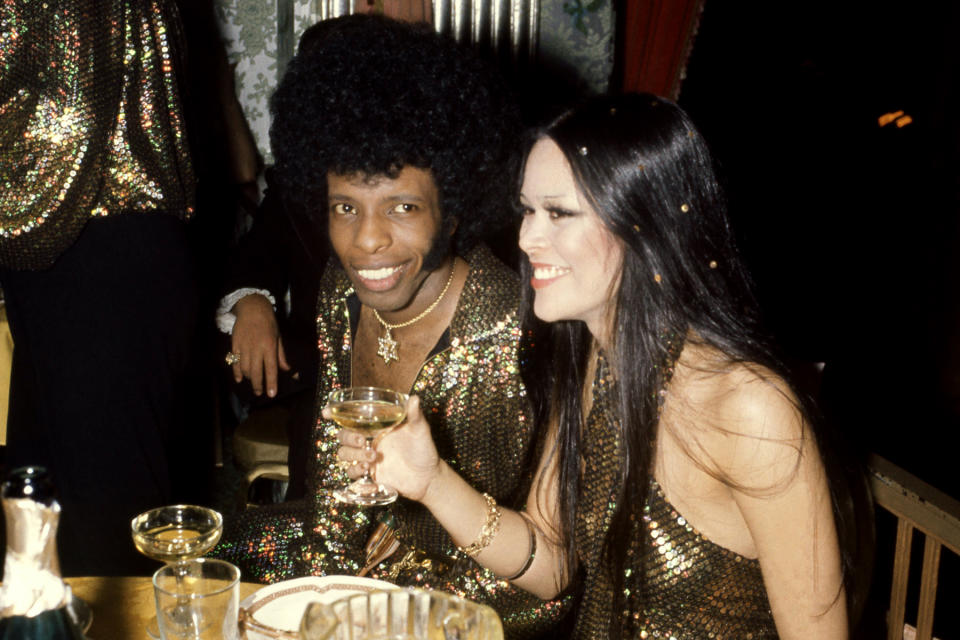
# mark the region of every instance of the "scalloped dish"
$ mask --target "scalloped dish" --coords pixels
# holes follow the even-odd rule
[[[356,594],[388,589],[399,589],[396,585],[385,581],[349,576],[301,577],[280,582],[262,588],[240,602],[239,617],[240,632],[242,640],[296,640],[301,619],[307,605],[313,602],[331,603],[341,598]]]

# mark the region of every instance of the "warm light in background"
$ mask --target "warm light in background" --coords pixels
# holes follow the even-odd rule
[[[878,123],[881,128],[886,125],[900,117],[905,113],[901,110],[892,113],[888,113],[883,115],[878,118]]]
[[[895,121],[897,127],[901,128],[913,122],[912,117],[908,115],[905,115],[904,111],[900,110],[893,112],[884,114],[878,118],[878,123],[881,128]]]

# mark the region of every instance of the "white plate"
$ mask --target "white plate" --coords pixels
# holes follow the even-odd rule
[[[327,576],[323,577],[305,577],[279,582],[260,589],[243,600],[240,604],[241,619],[251,619],[261,625],[277,631],[296,634],[306,606],[313,602],[331,603],[343,597],[355,594],[387,589],[398,589],[396,585],[385,581],[349,576]],[[246,629],[241,636],[244,640],[274,640],[277,636],[269,636],[252,629]]]

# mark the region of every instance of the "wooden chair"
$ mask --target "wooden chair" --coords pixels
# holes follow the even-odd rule
[[[919,604],[916,616],[916,640],[931,640],[941,552],[944,548],[960,556],[960,502],[954,499],[879,456],[870,456],[869,465],[871,487],[876,505],[893,514],[897,519],[896,547],[893,562],[893,574],[887,621],[887,640],[900,640],[905,638],[905,625],[911,552],[914,532],[918,532],[925,537],[920,584]]]

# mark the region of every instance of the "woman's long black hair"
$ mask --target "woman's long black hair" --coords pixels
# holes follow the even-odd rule
[[[659,393],[666,384],[672,347],[691,336],[723,354],[730,363],[756,363],[789,383],[791,375],[762,325],[751,282],[739,256],[727,218],[726,206],[706,143],[686,114],[673,103],[646,93],[596,98],[561,117],[539,134],[554,141],[566,157],[579,188],[623,248],[621,281],[613,303],[613,338],[606,355],[616,382],[613,403],[621,429],[623,479],[612,524],[605,542],[604,557],[618,599],[623,599],[624,575],[615,568],[627,566],[626,554],[631,545],[630,506],[646,503],[659,415]],[[551,419],[558,420],[558,443],[560,534],[569,566],[575,566],[577,555],[573,535],[581,481],[582,397],[592,340],[583,322],[567,321],[545,325],[532,315],[532,289],[527,285],[522,306],[525,328],[533,335],[532,350],[524,355],[524,376],[535,410],[539,433],[544,434]],[[853,507],[866,503],[862,496],[855,505],[850,496],[848,469],[835,461],[836,444],[826,441],[812,403],[793,385],[798,402],[827,467],[842,552],[849,599],[862,591],[853,582],[854,551],[861,550]],[[530,267],[526,259],[521,266],[529,281]],[[620,624],[614,620],[613,636]]]

